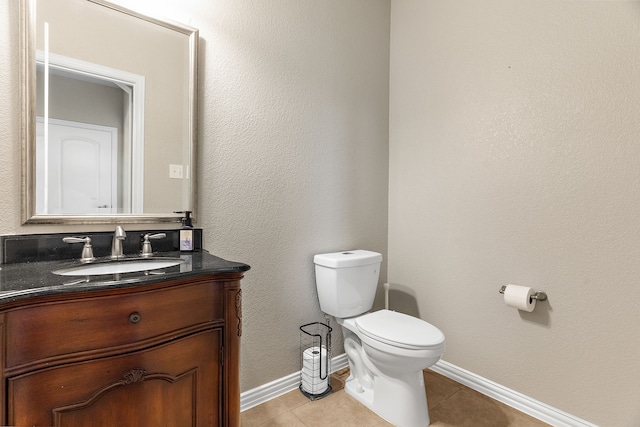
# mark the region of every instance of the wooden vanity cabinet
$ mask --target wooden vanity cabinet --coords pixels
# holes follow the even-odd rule
[[[11,426],[120,427],[163,426],[187,427],[239,426],[239,344],[241,332],[241,272],[205,275],[172,281],[85,292],[71,292],[7,303],[0,311],[2,343],[5,350],[1,352],[4,386],[0,391],[0,423]]]

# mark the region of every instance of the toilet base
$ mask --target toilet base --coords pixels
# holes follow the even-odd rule
[[[356,378],[352,375],[346,380],[345,387],[346,392],[385,420],[398,427],[426,427],[430,424],[425,390],[423,372],[411,372],[395,378],[390,378],[378,375],[374,376],[374,389],[361,387]]]

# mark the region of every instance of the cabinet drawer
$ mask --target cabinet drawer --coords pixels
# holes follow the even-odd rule
[[[126,294],[91,297],[79,300],[40,304],[9,311],[6,318],[6,368],[23,365],[30,365],[40,362],[52,363],[59,359],[66,359],[76,354],[88,355],[109,354],[118,351],[127,350],[127,346],[134,345],[138,347],[155,344],[159,340],[167,340],[197,326],[223,320],[223,302],[219,288],[211,282],[185,285]]]

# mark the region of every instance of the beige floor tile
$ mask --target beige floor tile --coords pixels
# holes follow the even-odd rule
[[[251,409],[242,412],[241,417],[241,423],[242,427],[255,427],[260,426],[269,421],[289,412],[296,408],[309,402],[309,400],[298,390],[294,390],[279,397],[268,401]]]
[[[427,369],[422,372],[427,376],[437,378],[454,386],[458,388],[460,388],[464,387],[464,386],[457,382],[445,376],[430,369]]]
[[[547,424],[520,412],[508,406],[467,388],[463,387],[443,402],[430,410],[431,427],[537,427],[548,426]]]
[[[307,427],[326,427],[330,426],[351,427],[387,427],[392,426],[350,396],[346,394],[345,390],[340,390],[324,398],[299,407],[292,411]]]
[[[429,370],[425,370],[423,374],[424,375],[428,406],[430,409],[440,404],[463,387],[459,384],[441,375]]]
[[[257,427],[308,427],[291,412],[288,412],[275,418],[270,420],[263,424],[261,424]]]

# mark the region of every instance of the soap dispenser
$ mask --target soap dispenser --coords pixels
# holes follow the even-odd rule
[[[194,251],[194,232],[193,228],[191,215],[192,211],[181,211],[176,213],[182,213],[185,215],[182,219],[182,226],[179,232],[179,247],[180,251]]]

